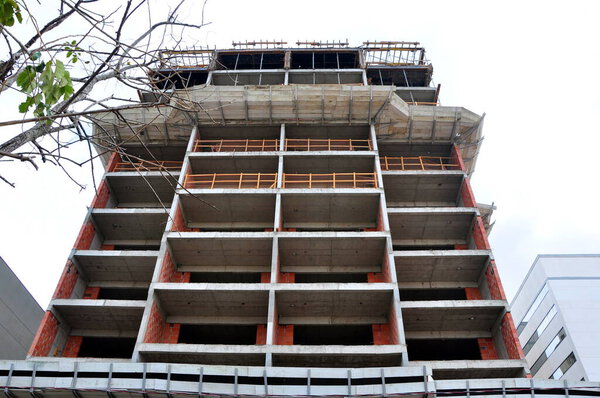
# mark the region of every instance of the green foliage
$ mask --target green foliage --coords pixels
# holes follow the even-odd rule
[[[66,100],[73,94],[74,90],[72,81],[69,72],[65,69],[65,65],[59,60],[42,62],[36,66],[28,65],[18,76],[16,82],[23,92],[28,94],[26,100],[19,105],[19,112],[25,113],[32,108],[34,116],[38,117],[51,116],[51,107],[62,99]],[[40,59],[34,53],[30,59],[34,60]],[[48,124],[52,123],[48,120]]]
[[[17,4],[15,0],[0,0],[0,24],[6,26],[13,26],[16,18],[19,23],[22,23],[22,17],[19,5]]]
[[[25,113],[32,109],[34,116],[38,117],[51,116],[51,107],[61,100],[67,100],[74,92],[73,84],[70,75],[62,61],[58,60],[35,63],[43,56],[39,51],[31,54],[29,58],[34,64],[25,67],[17,77],[16,82],[23,92],[27,94],[26,100],[19,105],[19,112]],[[77,42],[75,40],[65,43],[64,49],[68,63],[75,63],[79,61],[83,50],[77,46]],[[48,124],[52,123],[48,120]]]

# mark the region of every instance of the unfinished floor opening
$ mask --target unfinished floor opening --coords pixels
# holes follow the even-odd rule
[[[79,350],[78,357],[111,358],[131,358],[135,346],[136,338],[116,337],[83,337],[81,345]]]
[[[293,340],[295,345],[373,345],[373,340],[372,325],[294,325],[294,335]]]
[[[428,360],[480,360],[481,357],[479,345],[477,339],[406,339],[408,354],[411,361]]]
[[[190,276],[190,282],[193,283],[261,283],[261,273],[252,273],[230,272],[192,272]]]
[[[178,341],[181,344],[221,344],[244,345],[252,345],[256,344],[257,338],[257,325],[233,325],[229,324],[207,325],[202,325],[182,324],[180,330]]]
[[[130,287],[120,288],[122,287],[116,288],[109,287],[105,288],[104,287],[99,290],[98,299],[115,300],[146,300],[148,295],[148,288],[134,288]]]
[[[368,283],[368,278],[366,273],[295,273],[295,283]]]
[[[447,300],[467,300],[466,293],[464,288],[445,288],[443,289],[400,289],[400,296],[403,301],[424,301]]]

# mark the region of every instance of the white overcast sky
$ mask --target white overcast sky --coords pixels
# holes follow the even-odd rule
[[[600,253],[600,129],[598,120],[600,115],[600,30],[598,22],[600,3],[593,1],[376,1],[247,1],[209,0],[204,17],[212,24],[188,38],[189,44],[229,47],[233,40],[284,39],[291,44],[297,40],[347,40],[355,46],[367,40],[401,40],[422,42],[434,67],[434,82],[442,84],[441,99],[443,105],[464,107],[475,112],[487,114],[483,131],[485,137],[472,183],[478,202],[496,203],[495,226],[490,238],[507,294],[511,299],[538,253]],[[0,254],[43,307],[47,306],[93,195],[89,170],[81,170],[77,175],[88,183],[88,189],[81,192],[57,167],[45,166],[36,172],[27,164],[0,162],[0,174],[18,184],[16,190],[0,182]],[[2,94],[0,120],[15,119],[18,97]],[[201,1],[191,1],[184,14],[189,22],[199,22]],[[0,139],[4,140],[17,130],[0,127]],[[155,1],[154,8],[164,7],[164,1]]]

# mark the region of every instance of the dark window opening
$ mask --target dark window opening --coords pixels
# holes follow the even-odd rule
[[[172,89],[182,89],[206,83],[208,76],[208,71],[206,70],[185,72],[180,70],[175,71],[171,70],[164,70],[155,73],[152,75],[153,81],[157,88],[161,90]]]
[[[394,85],[398,87],[428,87],[431,81],[432,70],[428,68],[399,68],[367,69],[367,78],[369,83],[373,85]]]
[[[341,274],[335,273],[295,273],[295,283],[367,283],[368,281],[367,274],[363,273],[345,273]]]
[[[291,69],[351,69],[358,68],[358,52],[291,52]]]
[[[98,337],[83,337],[78,356],[79,357],[110,358],[131,358],[135,346],[136,338]]]
[[[97,299],[122,300],[146,300],[148,293],[148,288],[101,288]]]
[[[393,250],[396,251],[409,251],[432,250],[454,250],[454,246],[452,245],[439,245],[435,246],[435,245],[412,246],[397,245],[393,245]]]
[[[261,283],[261,273],[236,273],[230,272],[226,273],[222,272],[193,272],[190,276],[190,282],[193,283]]]
[[[160,247],[159,245],[115,245],[113,250],[121,250],[126,251],[124,250],[139,251],[157,251],[161,248]]]
[[[446,289],[400,289],[400,296],[403,301],[418,301],[441,300],[467,300],[466,296],[465,289],[461,288],[450,288]]]
[[[248,70],[271,69],[284,69],[284,52],[280,53],[227,53],[219,54],[217,60],[217,69],[232,70]]]
[[[179,333],[178,343],[187,344],[224,344],[247,345],[256,345],[257,325],[196,325],[182,324]]]
[[[373,345],[373,335],[371,325],[349,325],[294,325],[294,345]]]
[[[407,346],[409,359],[417,361],[420,360],[481,360],[481,355],[477,339],[433,339],[413,340],[407,339]]]

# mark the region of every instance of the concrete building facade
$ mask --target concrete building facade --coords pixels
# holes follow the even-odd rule
[[[568,395],[570,386],[554,383],[536,387],[525,377],[529,373],[486,234],[490,206],[478,206],[469,183],[481,141],[482,117],[462,107],[438,105],[439,86],[431,86],[432,67],[418,43],[378,42],[352,48],[342,44],[297,43],[297,48],[280,43],[253,43],[227,50],[164,51],[162,64],[152,72],[154,90],[140,93],[142,107],[98,114],[94,137],[107,169],[25,363],[0,365],[7,373],[6,385],[66,388],[81,394],[91,381],[77,375],[94,374],[96,388],[115,394],[126,391],[234,395],[414,395],[483,393],[492,396],[539,388],[557,389],[557,395]],[[119,142],[118,152],[105,149]],[[21,380],[10,378],[18,368]]]
[[[533,376],[539,378],[563,379],[571,381],[600,380],[600,350],[597,343],[597,337],[600,333],[600,255],[539,255],[534,262],[512,303],[512,310],[518,326],[519,338],[522,345]]]
[[[25,359],[29,348],[32,342],[41,320],[44,312],[29,292],[9,267],[4,260],[0,257],[0,359]]]

